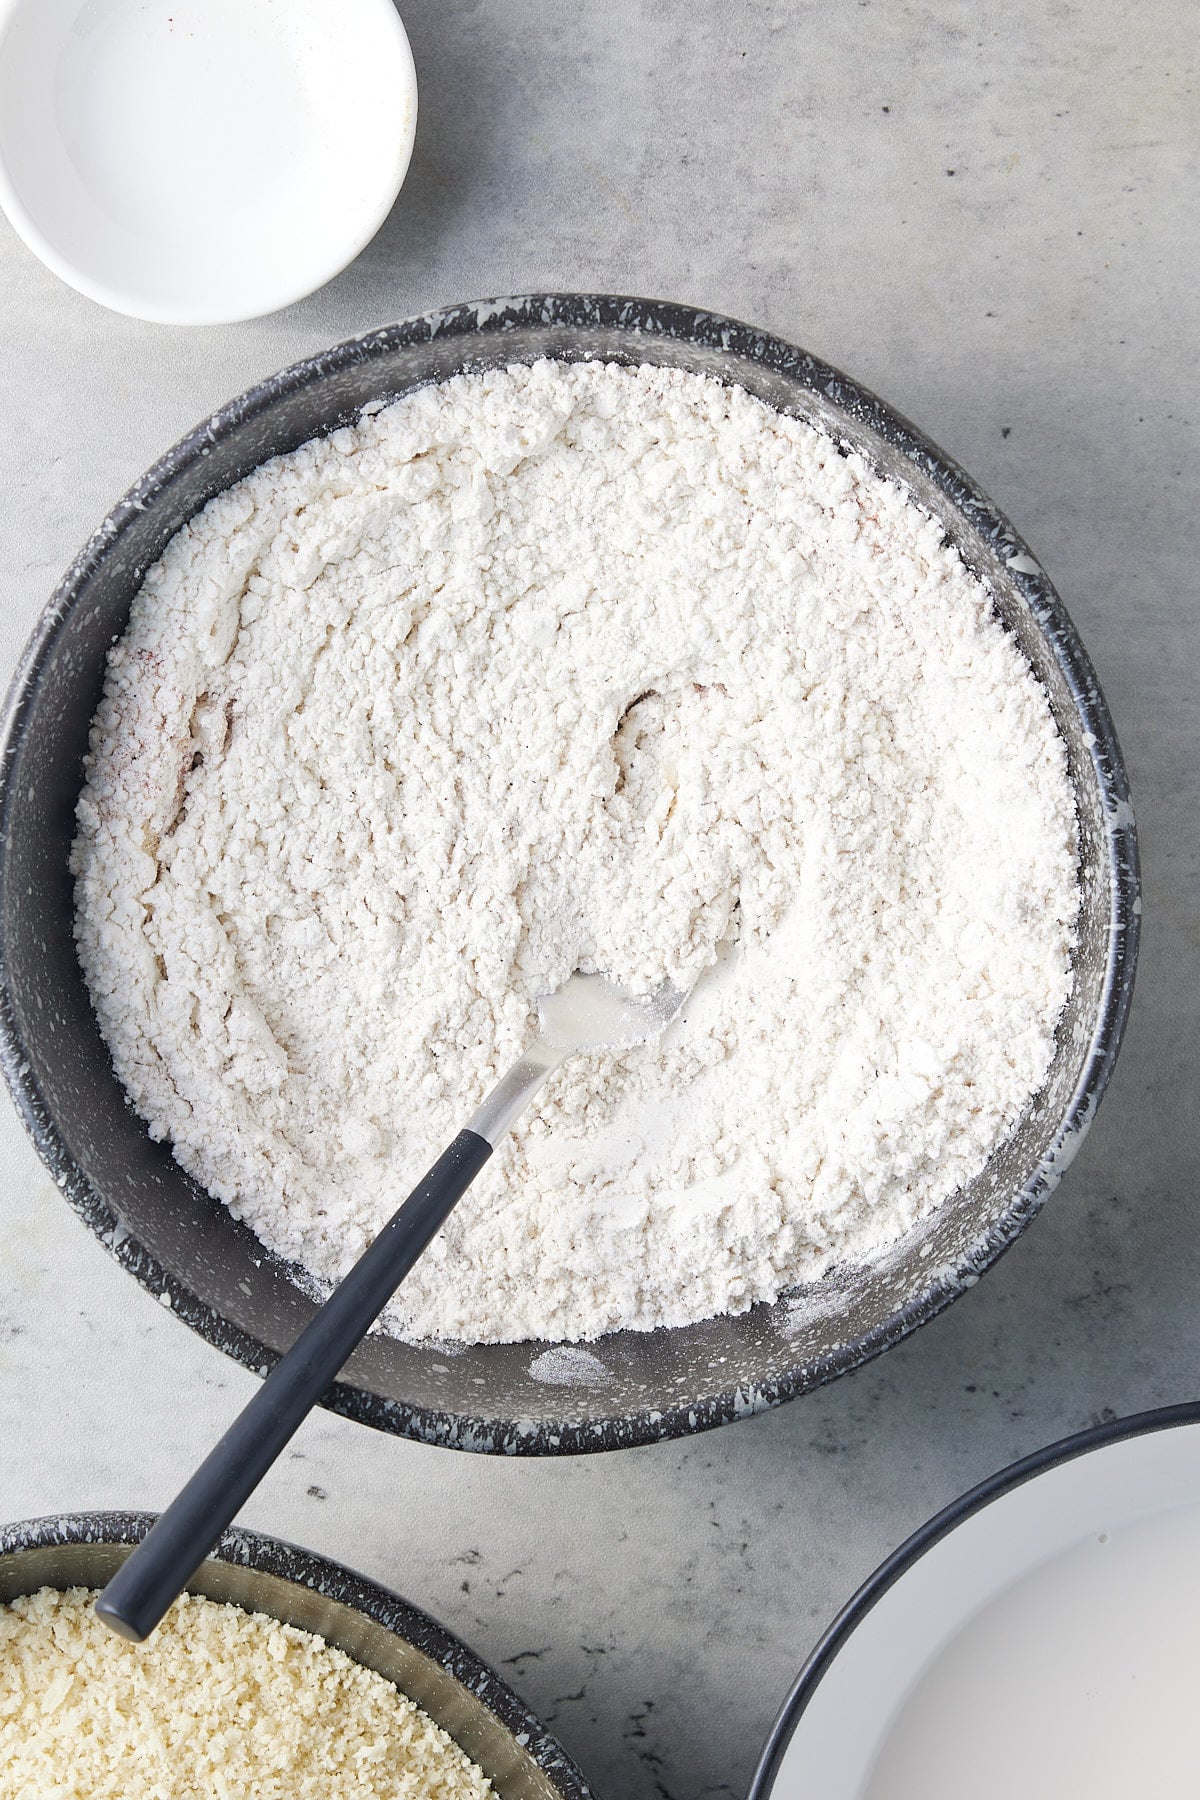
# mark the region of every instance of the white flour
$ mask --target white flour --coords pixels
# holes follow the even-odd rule
[[[662,369],[539,363],[433,387],[255,471],[181,530],[147,579],[107,670],[74,847],[80,955],[116,1069],[153,1133],[272,1247],[327,1281],[346,1269],[534,1030],[534,998],[584,967],[642,987],[700,979],[685,1012],[657,1046],[566,1066],[505,1144],[402,1288],[388,1321],[402,1335],[469,1339],[582,1338],[738,1310],[838,1261],[868,1257],[976,1173],[1045,1077],[1065,996],[1077,899],[1073,803],[1047,701],[973,578],[905,494],[812,429],[710,380]]]

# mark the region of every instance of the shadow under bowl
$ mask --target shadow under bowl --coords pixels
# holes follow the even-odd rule
[[[67,1200],[129,1271],[212,1344],[264,1374],[315,1311],[298,1271],[277,1258],[181,1169],[128,1105],[101,1039],[74,949],[68,858],[89,727],[100,696],[106,656],[145,574],[176,530],[212,497],[269,458],[356,418],[365,405],[456,374],[547,357],[671,365],[739,385],[780,411],[804,418],[910,491],[993,594],[998,614],[1046,691],[1065,749],[1079,817],[1082,898],[1072,994],[1060,1023],[1052,1070],[1024,1117],[975,1179],[871,1266],[847,1267],[744,1313],[651,1332],[617,1331],[591,1346],[591,1357],[541,1360],[549,1344],[415,1345],[373,1335],[353,1354],[324,1404],[384,1430],[458,1448],[508,1454],[550,1454],[619,1448],[708,1428],[777,1405],[861,1364],[934,1316],[1010,1246],[1060,1179],[1089,1125],[1114,1064],[1133,986],[1140,907],[1135,833],[1128,784],[1111,720],[1086,654],[1052,586],[1012,527],[953,462],[887,406],[826,364],[750,327],[681,306],[615,297],[550,295],[471,304],[407,320],[307,359],[233,400],[170,451],[113,510],[63,579],[31,640],[10,691],[0,753],[0,1061],[25,1124]]]

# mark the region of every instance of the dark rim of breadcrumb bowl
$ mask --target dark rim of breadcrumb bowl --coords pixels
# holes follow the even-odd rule
[[[523,1701],[484,1661],[431,1616],[388,1589],[338,1563],[280,1539],[236,1525],[225,1532],[207,1560],[251,1569],[306,1589],[359,1613],[420,1651],[475,1697],[500,1723],[544,1773],[564,1800],[598,1800],[579,1767]],[[14,1553],[73,1545],[135,1546],[147,1535],[158,1515],[138,1512],[98,1511],[60,1514],[0,1526],[0,1559]]]

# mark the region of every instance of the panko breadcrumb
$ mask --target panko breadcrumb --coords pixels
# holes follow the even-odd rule
[[[94,1614],[90,1590],[45,1588],[0,1607],[0,1800],[352,1800],[484,1800],[493,1793],[489,1780],[452,1739],[392,1684],[310,1633],[257,1613],[185,1594],[146,1645],[133,1645],[116,1638]]]

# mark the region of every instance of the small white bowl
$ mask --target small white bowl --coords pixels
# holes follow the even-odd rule
[[[121,313],[168,324],[217,324],[259,316],[301,299],[345,268],[377,232],[404,182],[416,128],[416,78],[408,40],[392,0],[0,0],[0,204],[23,239],[50,269],[83,294]]]

